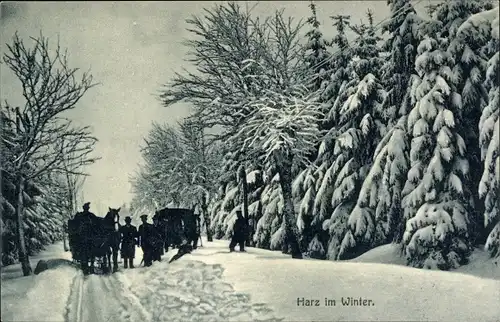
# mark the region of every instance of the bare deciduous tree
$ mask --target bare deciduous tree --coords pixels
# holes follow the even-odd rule
[[[189,30],[196,38],[185,43],[191,49],[189,62],[193,63],[196,68],[196,73],[185,71],[181,74],[176,73],[173,79],[165,85],[160,97],[166,107],[181,101],[190,102],[195,107],[194,117],[206,128],[218,127],[221,131],[211,134],[213,140],[224,140],[234,134],[252,111],[248,110],[249,105],[244,103],[263,95],[268,89],[284,90],[300,81],[297,77],[299,71],[306,68],[303,58],[304,48],[299,45],[299,33],[304,23],[300,21],[296,22],[291,18],[286,18],[283,11],[277,11],[273,16],[261,21],[257,18],[251,18],[250,10],[244,11],[237,3],[231,2],[226,5],[218,5],[205,13],[203,17],[195,16],[187,21],[191,26]]]
[[[12,147],[13,157],[9,164],[4,165],[5,169],[13,174],[16,179],[17,202],[16,207],[19,259],[25,276],[32,273],[24,239],[23,218],[23,191],[25,182],[39,178],[49,173],[84,174],[82,167],[95,162],[98,158],[90,156],[97,139],[92,136],[89,127],[76,127],[68,118],[64,117],[64,112],[74,109],[79,101],[87,91],[96,85],[88,72],[77,78],[78,69],[69,67],[67,52],[62,52],[59,43],[52,51],[48,39],[42,35],[37,38],[31,38],[34,44],[31,48],[26,46],[23,40],[16,34],[3,57],[5,63],[20,81],[25,102],[24,106],[13,108],[6,103],[2,108],[9,122],[13,123],[15,134],[11,137],[1,139],[13,141],[7,143]]]
[[[186,148],[185,151],[186,156],[184,159],[188,166],[190,176],[190,180],[186,183],[184,191],[190,191],[191,198],[197,202],[200,206],[204,221],[207,235],[207,239],[209,242],[213,241],[211,226],[211,222],[208,209],[208,201],[212,195],[216,193],[216,185],[214,185],[220,174],[220,170],[222,158],[221,158],[219,146],[215,141],[208,145],[205,130],[202,123],[198,120],[192,118],[186,120],[180,124],[183,143]]]

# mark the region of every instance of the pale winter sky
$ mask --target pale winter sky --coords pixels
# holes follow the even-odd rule
[[[183,61],[187,50],[181,42],[189,36],[184,19],[222,1],[179,2],[163,2],[1,2],[0,34],[2,55],[16,30],[23,39],[39,35],[40,31],[54,41],[59,35],[61,45],[68,49],[70,66],[86,70],[90,67],[95,80],[102,84],[90,90],[82,99],[73,116],[78,123],[92,126],[95,135],[99,140],[94,153],[103,158],[87,169],[90,175],[84,186],[84,199],[92,203],[91,209],[98,215],[104,215],[107,207],[118,207],[124,202],[129,202],[132,196],[129,176],[133,174],[141,160],[140,147],[153,121],[174,123],[189,114],[189,106],[181,104],[170,108],[162,107],[155,94],[172,75],[172,71],[187,65]],[[325,34],[332,37],[333,29],[329,16],[339,14],[351,15],[353,22],[366,21],[365,13],[368,8],[373,9],[376,23],[388,17],[389,9],[385,1],[321,1],[317,3],[320,22],[326,27]],[[307,1],[280,2],[276,1],[261,1],[254,10],[255,15],[267,15],[277,9],[285,8],[285,13],[298,18],[306,18],[310,14]],[[0,68],[1,80],[0,98],[14,104],[22,104],[20,83],[3,63]],[[252,7],[256,2],[247,1],[248,6]],[[422,0],[422,4],[430,1]]]

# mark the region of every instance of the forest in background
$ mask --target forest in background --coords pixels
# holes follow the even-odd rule
[[[500,217],[498,213],[498,185],[500,181],[498,99],[499,22],[497,2],[457,0],[435,3],[428,7],[428,17],[420,17],[409,0],[387,0],[391,15],[378,23],[369,10],[366,14],[366,23],[354,24],[347,15],[331,15],[331,25],[321,26],[317,18],[318,5],[310,2],[311,16],[304,22],[285,16],[284,11],[277,11],[265,19],[252,16],[251,11],[233,2],[206,9],[204,16],[195,16],[187,20],[193,39],[186,41],[191,56],[185,60],[197,69],[178,73],[162,88],[161,100],[166,107],[181,101],[191,103],[193,114],[175,126],[154,123],[142,148],[144,164],[131,179],[135,195],[130,210],[138,216],[168,206],[193,207],[202,214],[208,239],[230,238],[237,210],[242,210],[252,227],[251,245],[264,249],[281,250],[295,258],[306,257],[333,260],[350,259],[382,244],[399,243],[409,266],[447,270],[466,264],[473,247],[484,246],[494,258],[500,256]],[[334,39],[324,39],[325,28],[334,28]]]

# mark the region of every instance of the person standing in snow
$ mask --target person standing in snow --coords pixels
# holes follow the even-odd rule
[[[201,217],[199,213],[196,218],[196,241],[193,246],[193,249],[196,249],[198,241],[199,239],[201,243]]]
[[[147,222],[147,215],[142,215],[141,217],[142,223],[139,227],[138,232],[139,240],[139,244],[143,251],[144,266],[148,267],[152,265],[152,250],[151,239],[152,225]]]
[[[237,210],[239,211],[236,211],[237,218],[233,227],[233,234],[232,239],[229,246],[230,251],[233,252],[236,245],[239,244],[240,250],[240,251],[244,252],[247,230],[247,224],[246,220],[242,215],[241,211]]]
[[[153,222],[151,234],[152,257],[153,262],[154,261],[161,261],[161,256],[165,253],[163,252],[164,244],[164,235],[162,229],[162,225],[161,225],[157,214],[156,216],[153,216]]]
[[[84,274],[88,274],[92,272],[89,268],[89,263],[92,259],[92,241],[94,225],[96,221],[97,216],[88,210],[90,210],[90,202],[88,202],[83,205],[83,211],[76,214],[74,218],[78,225],[79,246],[81,259],[81,267]]]
[[[135,249],[136,243],[136,239],[138,236],[138,232],[136,227],[131,224],[131,216],[127,216],[125,219],[125,225],[120,227],[121,240],[122,244],[121,249],[121,256],[124,261],[124,268],[134,268]]]

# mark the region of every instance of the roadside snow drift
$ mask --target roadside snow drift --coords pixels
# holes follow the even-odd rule
[[[489,252],[484,249],[484,246],[480,246],[474,250],[469,259],[469,263],[456,269],[449,271],[452,273],[463,273],[479,277],[500,280],[500,258],[491,258]],[[356,258],[348,261],[349,262],[371,263],[390,264],[406,266],[406,260],[400,251],[400,246],[395,244],[387,244],[370,250]]]
[[[18,264],[2,268],[2,285],[1,289],[2,321],[64,321],[64,310],[71,291],[72,280],[80,273],[71,263],[71,253],[63,251],[63,245],[60,243],[48,246],[46,250],[38,255],[31,258],[31,267],[34,270],[39,260],[46,260],[49,268],[38,275],[23,277],[20,265]]]

